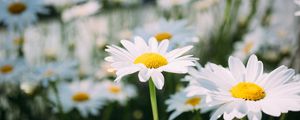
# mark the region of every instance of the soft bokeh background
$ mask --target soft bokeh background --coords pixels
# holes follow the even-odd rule
[[[84,81],[88,79],[95,84],[104,84],[109,81],[113,81],[115,77],[114,71],[104,59],[108,55],[104,50],[106,45],[118,44],[121,39],[131,40],[138,35],[145,37],[147,32],[154,30],[158,26],[179,30],[173,34],[182,34],[187,28],[189,33],[186,38],[177,40],[175,47],[179,47],[190,44],[195,45],[191,54],[200,58],[199,62],[203,65],[210,61],[227,67],[227,60],[230,55],[236,56],[245,61],[252,54],[256,54],[263,62],[266,69],[271,70],[282,64],[295,69],[299,74],[300,68],[299,29],[299,18],[293,14],[300,9],[292,0],[176,0],[98,0],[44,0],[43,6],[48,12],[41,14],[39,12],[37,21],[21,30],[9,28],[5,22],[0,21],[0,65],[2,72],[0,76],[0,120],[30,120],[53,119],[80,120],[84,119],[91,120],[152,120],[152,114],[147,83],[139,82],[136,73],[122,80],[124,85],[120,90],[124,92],[124,98],[110,97],[115,95],[99,91],[99,94],[104,94],[104,102],[98,110],[98,114],[85,117],[81,115],[79,110],[73,109],[69,112],[61,113],[57,110],[58,104],[51,99],[53,95],[53,89],[62,84],[70,84],[75,81]],[[179,75],[164,73],[166,81],[163,90],[158,90],[158,104],[159,116],[161,120],[167,120],[171,112],[166,111],[168,106],[164,103],[171,95],[184,88],[188,83],[183,81],[185,75]],[[202,114],[202,118],[197,118],[198,110],[182,113],[176,119],[180,120],[197,119],[209,119],[209,113]],[[9,75],[3,70],[6,65],[13,65],[13,74]],[[294,120],[300,117],[300,113],[288,113],[287,119]],[[177,28],[166,23],[171,21],[186,23]],[[277,119],[264,115],[262,119]],[[125,90],[129,85],[131,90]]]

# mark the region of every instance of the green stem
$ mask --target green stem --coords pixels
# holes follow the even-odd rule
[[[149,81],[149,87],[150,97],[152,110],[153,116],[153,120],[159,120],[158,115],[157,107],[156,92],[155,86],[151,78]]]
[[[52,82],[50,83],[54,91],[56,99],[57,105],[61,118],[64,119],[64,115],[62,105],[59,98],[58,91],[56,84],[57,83]]]
[[[283,113],[280,118],[279,120],[285,120],[285,119],[287,115],[286,113]]]

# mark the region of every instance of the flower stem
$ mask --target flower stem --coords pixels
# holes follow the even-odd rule
[[[149,81],[149,87],[150,97],[152,110],[153,116],[153,120],[159,120],[158,117],[157,104],[156,95],[156,91],[155,86],[151,78]]]

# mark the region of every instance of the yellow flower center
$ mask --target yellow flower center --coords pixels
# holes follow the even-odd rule
[[[244,53],[249,53],[253,47],[254,45],[254,43],[253,42],[249,42],[248,44],[247,42],[243,49]]]
[[[78,92],[74,94],[72,98],[74,101],[79,102],[83,102],[89,100],[90,98],[89,94],[84,92]]]
[[[200,103],[201,99],[200,97],[195,97],[187,99],[185,103],[186,105],[190,105],[194,107]]]
[[[155,37],[157,40],[157,41],[161,41],[166,39],[170,40],[172,38],[172,34],[171,34],[167,32],[163,32],[156,34]]]
[[[121,92],[121,88],[120,87],[115,85],[110,85],[112,86],[108,86],[110,87],[108,88],[111,93],[116,94],[120,93]]]
[[[245,82],[241,82],[236,85],[237,86],[232,87],[230,91],[232,96],[236,98],[241,98],[247,100],[256,101],[262,99],[266,96],[264,89],[257,85],[253,83]]]
[[[145,53],[141,55],[135,59],[134,64],[138,64],[140,63],[144,64],[147,68],[158,68],[162,66],[167,65],[168,63],[167,59],[161,55],[157,53]]]
[[[8,65],[4,65],[0,67],[0,72],[3,74],[7,74],[12,72],[14,68],[12,65],[6,64]]]
[[[27,8],[27,7],[24,3],[20,2],[13,2],[15,3],[11,3],[8,7],[8,11],[12,14],[16,14],[14,15],[20,14],[26,10]]]

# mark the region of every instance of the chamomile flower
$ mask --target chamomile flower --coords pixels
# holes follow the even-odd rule
[[[1,0],[0,3],[0,21],[2,21],[9,29],[10,30],[24,30],[24,28],[33,23],[37,21],[37,14],[40,13],[46,14],[48,12],[46,8],[43,5],[43,1],[41,0],[35,1],[37,0]]]
[[[195,89],[190,89],[188,93],[198,94],[192,91],[197,90],[196,86],[208,90],[207,96],[209,96],[213,99],[205,104],[204,108],[209,109],[215,109],[211,116],[210,120],[216,120],[223,115],[225,120],[230,120],[236,118],[241,119],[247,115],[249,120],[260,120],[262,117],[262,112],[263,112],[269,115],[278,117],[282,113],[286,113],[289,111],[300,111],[300,106],[299,102],[300,98],[299,93],[299,83],[295,82],[290,82],[294,75],[294,69],[289,69],[285,66],[281,66],[271,72],[267,74],[264,74],[263,69],[263,63],[257,59],[256,55],[252,55],[249,60],[246,67],[238,58],[232,57],[229,58],[229,68],[224,68],[220,66],[215,65],[213,70],[204,70],[198,75],[202,77],[198,81],[199,84],[195,85]]]
[[[80,18],[92,15],[98,12],[98,11],[101,7],[97,1],[90,1],[82,5],[75,6],[71,8],[64,11],[63,11],[62,15],[62,19],[65,23],[66,22],[70,21],[76,18]]]
[[[121,105],[125,105],[127,101],[131,98],[135,97],[137,95],[136,90],[136,88],[134,86],[127,84],[121,82],[120,84],[116,84],[113,82],[108,80],[102,81],[104,82],[99,83],[101,87],[102,91],[101,89],[103,95],[107,100],[112,102],[115,101],[119,102]]]
[[[112,55],[106,58],[107,61],[112,62],[111,66],[116,70],[117,77],[115,81],[119,81],[125,76],[139,71],[138,75],[140,82],[146,82],[151,78],[158,89],[162,89],[164,84],[164,77],[162,73],[163,71],[167,72],[176,73],[188,73],[188,66],[195,66],[194,61],[198,60],[191,55],[187,55],[181,56],[185,53],[190,50],[193,46],[188,46],[170,51],[168,51],[169,42],[168,40],[164,40],[159,43],[155,38],[151,38],[147,44],[144,39],[140,38],[141,37],[136,37],[134,41],[135,42],[131,42],[126,40],[121,40],[121,44],[125,47],[125,49],[114,45],[109,46],[106,50],[108,52]]]
[[[235,56],[243,60],[250,56],[252,54],[256,53],[260,48],[261,47],[264,40],[264,36],[265,32],[264,31],[262,28],[258,28],[248,34],[244,37],[243,41],[239,42],[235,44],[235,53],[234,51],[233,56]]]
[[[48,63],[42,66],[36,68],[36,71],[33,73],[43,82],[41,83],[45,86],[47,86],[49,81],[64,80],[69,79],[73,79],[77,74],[77,62],[71,61],[67,61],[69,62],[62,62]]]
[[[155,37],[157,41],[161,42],[161,41],[165,40],[165,39],[170,41],[170,48],[172,49],[177,47],[181,47],[186,45],[191,44],[195,42],[193,38],[196,36],[193,31],[188,25],[187,21],[183,20],[175,21],[169,21],[162,19],[157,22],[151,23],[149,23],[140,28],[137,28],[135,31],[135,35],[136,35],[140,36],[146,40],[148,40],[152,37]]]
[[[201,97],[199,96],[194,96],[188,97],[186,92],[183,90],[181,91],[180,91],[171,96],[166,102],[166,103],[168,106],[167,110],[168,112],[173,111],[175,111],[170,115],[169,120],[173,120],[174,119],[178,116],[184,112],[196,110],[200,109]]]
[[[0,61],[0,83],[4,82],[13,83],[18,83],[26,69],[27,68],[24,61],[23,60],[15,59],[3,59],[1,60]]]
[[[63,110],[63,112],[67,113],[74,109],[77,109],[81,115],[82,116],[87,118],[89,114],[93,115],[97,115],[99,113],[99,109],[102,108],[102,107],[104,103],[102,98],[100,93],[98,92],[101,92],[98,85],[93,82],[92,80],[88,79],[87,80],[79,81],[75,81],[71,83],[62,83],[58,85],[58,95],[61,106]],[[54,91],[51,91],[49,96],[50,100],[54,102],[57,105],[59,105],[58,100],[57,102],[56,97]]]

